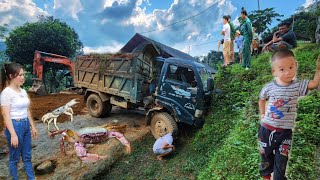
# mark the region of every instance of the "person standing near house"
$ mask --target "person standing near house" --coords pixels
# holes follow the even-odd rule
[[[229,65],[230,61],[230,46],[231,42],[230,33],[230,26],[228,22],[228,16],[223,16],[223,25],[224,23],[223,28],[221,33],[224,37],[223,50],[224,59],[224,63],[223,66],[225,66]]]
[[[228,16],[228,23],[230,26],[230,36],[231,40],[230,45],[230,62],[233,63],[234,61],[234,41],[235,39],[236,31],[232,22],[231,21],[231,17],[230,15],[226,15]]]
[[[253,33],[253,38],[251,46],[251,51],[252,55],[256,55],[258,54],[259,46],[259,36],[256,32],[256,28],[254,27],[252,27]]]
[[[218,47],[217,51],[219,52],[220,50],[220,46],[223,45],[224,41],[224,39],[221,39],[218,43]]]
[[[23,68],[20,64],[14,63],[5,64],[2,70],[1,84],[2,84],[4,88],[1,92],[1,110],[4,121],[5,128],[4,133],[6,137],[9,148],[9,168],[10,174],[14,180],[19,179],[18,174],[18,165],[21,156],[24,164],[24,168],[27,175],[27,179],[31,180],[35,179],[34,173],[31,160],[32,158],[32,149],[31,136],[37,136],[38,133],[29,110],[30,102],[27,92],[21,88],[25,81],[24,76],[24,72]],[[9,86],[5,87],[6,83]]]
[[[235,42],[239,51],[238,54],[239,52],[239,56],[240,62],[239,61],[240,65],[242,63],[242,59],[243,45],[243,36],[241,35],[239,30],[237,30],[236,33]]]
[[[244,38],[243,55],[242,67],[244,67],[247,71],[250,67],[251,63],[251,49],[250,49],[252,41],[253,36],[252,33],[252,25],[250,20],[247,16],[247,14],[246,10],[242,7],[241,13],[241,17],[243,21],[240,27],[241,31],[241,35],[242,34]]]

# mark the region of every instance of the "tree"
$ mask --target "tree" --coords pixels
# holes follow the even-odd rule
[[[294,22],[293,29],[295,33],[300,37],[297,38],[301,37],[310,39],[313,42],[315,42],[315,33],[317,25],[316,20],[317,22],[317,19],[320,15],[320,2],[315,2],[308,7],[307,8],[301,7],[298,9],[298,13],[295,14],[291,17],[285,20],[285,21],[289,21],[293,22],[293,18],[294,18]]]
[[[7,26],[9,25],[5,24],[4,25],[0,25],[0,40],[1,40],[5,39],[6,34],[8,30],[8,27]]]
[[[83,48],[83,45],[74,29],[72,28],[64,22],[62,22],[58,19],[54,19],[53,17],[48,17],[40,16],[38,21],[34,23],[27,23],[11,31],[5,41],[7,46],[6,53],[10,61],[14,61],[25,65],[25,69],[28,71],[32,71],[32,66],[34,54],[35,50],[37,50],[66,56],[72,58],[76,56],[76,54],[81,53]],[[64,77],[59,74],[65,74],[60,70],[68,68],[63,65],[54,63],[46,63],[44,67],[44,72],[43,82],[48,92],[54,92],[61,86],[60,81],[62,81]]]
[[[297,13],[293,14],[290,18],[285,19],[280,23],[284,22],[288,22],[288,23],[292,24],[293,31],[294,31],[297,36],[298,39],[304,39],[302,40],[308,39],[312,41],[313,42],[315,42],[315,34],[317,23],[316,25],[316,20],[319,15],[320,17],[320,2],[315,2],[315,3],[306,8],[305,7],[301,7],[297,9]],[[262,36],[263,40],[264,38],[266,43],[267,42],[271,40],[273,32],[277,30],[278,30],[279,23],[277,26],[273,28],[269,31],[265,31]]]
[[[248,16],[252,23],[252,26],[256,28],[256,32],[259,34],[264,33],[262,32],[267,31],[269,30],[268,25],[272,25],[271,24],[275,18],[276,21],[280,21],[279,17],[283,17],[283,15],[281,15],[275,12],[274,9],[275,8],[267,8],[263,10],[258,10],[250,12]]]
[[[5,42],[7,46],[6,53],[10,60],[23,64],[32,64],[35,50],[53,53],[70,57],[74,57],[77,52],[82,52],[83,45],[74,29],[72,28],[64,22],[62,22],[58,19],[54,19],[53,17],[48,17],[40,16],[38,21],[34,23],[27,23],[11,31]]]
[[[8,25],[6,24],[2,25],[4,26],[0,25],[0,60],[5,60],[6,58],[4,51],[2,50],[4,47],[3,48],[4,44],[2,44],[4,39],[5,39],[6,35],[8,31],[8,27],[7,27]]]

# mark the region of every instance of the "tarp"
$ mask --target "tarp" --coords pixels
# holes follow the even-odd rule
[[[151,39],[142,35],[138,33],[136,33],[126,44],[126,45],[122,47],[119,51],[119,53],[130,53],[141,44],[144,43],[150,43],[154,45],[160,53],[160,56],[164,58],[174,57],[176,58],[187,59],[197,61],[197,59],[193,57],[186,53],[185,53],[173,48]],[[206,66],[207,70],[211,72],[212,73],[216,73],[216,70],[206,64],[203,64]]]

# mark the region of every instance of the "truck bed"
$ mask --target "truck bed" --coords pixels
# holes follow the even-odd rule
[[[75,64],[75,74],[74,83],[76,87],[95,90],[121,99],[128,102],[135,103],[141,102],[148,92],[148,88],[151,77],[152,71],[153,71],[151,63],[146,61],[141,55],[133,56],[130,54],[89,54],[91,55],[79,56]]]

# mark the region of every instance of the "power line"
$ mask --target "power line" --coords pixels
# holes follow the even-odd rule
[[[162,30],[166,28],[182,22],[189,20],[197,16],[198,16],[214,6],[220,2],[218,0],[217,2],[213,4],[207,8],[197,14],[194,15],[182,20],[166,25],[164,27],[148,31],[144,32],[140,32],[140,34],[144,34],[156,31]]]
[[[219,41],[220,40],[215,40],[217,41],[213,41],[204,43],[191,45],[192,46],[202,46],[203,45],[215,43]]]

